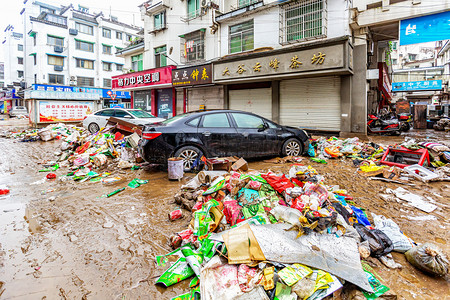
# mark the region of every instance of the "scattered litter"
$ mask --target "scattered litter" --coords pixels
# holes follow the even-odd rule
[[[428,213],[430,213],[435,210],[437,206],[426,201],[424,197],[412,193],[400,187],[394,190],[388,189],[387,188],[386,192],[393,194],[398,198],[405,201],[410,205]]]

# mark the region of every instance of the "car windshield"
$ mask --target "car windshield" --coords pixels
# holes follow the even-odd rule
[[[139,110],[129,110],[128,112],[137,118],[155,118],[155,116],[151,115],[152,114],[145,112],[147,111]]]

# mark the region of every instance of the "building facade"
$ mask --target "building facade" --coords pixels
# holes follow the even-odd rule
[[[117,18],[111,16],[107,18],[101,13],[91,14],[88,8],[79,6],[75,9],[72,5],[59,7],[36,1],[27,1],[21,13],[24,21],[24,77],[27,84],[31,89],[28,95],[34,97],[47,97],[51,95],[57,99],[34,99],[30,102],[29,109],[33,111],[31,115],[35,122],[39,122],[39,101],[49,101],[70,98],[72,92],[77,92],[77,99],[88,99],[95,102],[93,110],[114,104],[121,104],[125,106],[130,106],[130,99],[120,99],[112,97],[105,93],[98,91],[98,89],[110,90],[112,86],[112,77],[123,73],[124,59],[115,55],[116,52],[121,50],[137,39],[140,28],[120,22]],[[42,93],[43,89],[47,92],[67,93],[58,96],[50,93]]]

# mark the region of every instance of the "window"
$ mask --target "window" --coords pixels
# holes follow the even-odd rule
[[[36,39],[36,35],[37,34],[33,35],[33,45],[36,46],[37,38]]]
[[[115,113],[115,117],[124,118],[127,116],[131,119],[133,118],[130,114],[125,111],[120,110],[116,110]]]
[[[131,69],[134,71],[142,71],[143,69],[143,54],[138,54],[140,55],[132,56],[131,58],[132,62],[131,65]]]
[[[415,61],[417,56],[417,54],[408,54],[408,57],[410,61]]]
[[[119,64],[116,64],[116,70],[118,71],[122,71],[123,69],[123,65]]]
[[[264,124],[264,120],[259,117],[247,114],[237,113],[232,113],[234,119],[238,128],[263,128]]]
[[[282,21],[280,25],[280,43],[285,44],[292,43],[304,40],[324,37],[326,33],[326,0],[311,0],[307,1],[295,1],[283,6],[280,10],[280,18]]]
[[[77,76],[77,86],[88,86],[93,87],[94,85],[94,78],[86,77]]]
[[[53,46],[59,46],[63,47],[64,43],[64,38],[48,35],[47,36],[47,44]]]
[[[398,63],[397,59],[392,59],[392,63],[393,65],[397,65],[397,61]]]
[[[111,30],[106,28],[103,28],[102,31],[102,36],[106,38],[111,38]]]
[[[229,27],[230,42],[229,47],[229,53],[236,53],[251,50],[254,48],[254,24],[253,20],[251,20],[246,22]]]
[[[43,18],[47,21],[58,24],[63,25],[67,25],[67,21],[66,17],[61,16],[53,14],[48,14]]]
[[[122,32],[117,31],[116,34],[116,39],[122,40]]]
[[[34,84],[37,84],[37,74],[34,74]],[[60,76],[62,76],[61,74]],[[49,75],[49,77],[50,77],[50,76]]]
[[[199,123],[200,119],[200,117],[196,117],[198,118],[195,118],[192,120],[186,123],[186,124],[190,126],[197,127]]]
[[[200,16],[201,9],[200,4],[200,0],[188,0],[187,3],[188,9],[187,20],[190,20],[196,18]]]
[[[80,59],[76,58],[76,67],[79,68],[90,69],[94,69],[94,64],[93,66],[94,61],[90,60]]]
[[[261,0],[238,0],[238,8],[242,8],[258,2]]]
[[[40,10],[41,14],[43,12],[50,13],[54,14],[56,12],[54,11],[56,10],[52,9],[42,6],[40,6]]]
[[[226,114],[224,113],[219,113],[215,114],[211,114],[205,115],[203,117],[202,127],[219,127],[223,128],[226,127],[230,127],[230,125]]]
[[[48,55],[48,65],[52,65],[63,66],[64,64],[64,58],[59,56]]]
[[[32,55],[33,57],[33,62],[35,66],[37,63],[37,56],[36,55]]]
[[[126,36],[126,40],[129,41],[133,40],[132,39],[132,35],[127,34]]]
[[[80,23],[75,23],[75,29],[76,29],[81,33],[90,34],[88,35],[93,35],[93,26],[88,25]]]
[[[82,41],[80,40],[76,40],[76,49],[89,52],[93,52],[93,43]]]
[[[64,84],[64,75],[50,74],[48,76],[49,80],[49,84]]]
[[[18,64],[23,65],[23,57],[18,57]]]
[[[167,46],[163,46],[161,47],[155,48],[155,68],[167,66],[166,47]]]
[[[18,74],[18,76],[19,78],[24,77],[24,71],[20,71],[19,69]]]
[[[112,63],[104,62],[103,63],[103,70],[106,71],[112,71]]]
[[[107,110],[100,111],[96,113],[95,114],[95,115],[106,116],[114,116],[114,110],[109,109],[105,109]]]
[[[111,86],[111,79],[104,78],[103,81],[103,86],[106,87],[110,88]]]
[[[18,44],[18,51],[23,51],[23,45],[22,44]]]
[[[111,55],[111,52],[112,46],[106,45],[102,45],[103,53],[103,54],[107,54]]]
[[[204,48],[204,30],[200,30],[195,32],[184,35],[182,39],[181,52],[182,62],[193,62],[205,59]]]
[[[162,29],[166,27],[165,18],[165,11],[159,13],[154,15],[154,30],[158,30]]]

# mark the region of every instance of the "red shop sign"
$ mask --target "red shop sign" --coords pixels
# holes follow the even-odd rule
[[[115,76],[112,77],[112,89],[123,89],[140,87],[161,85],[165,84],[172,83],[172,70],[177,68],[174,66],[167,66],[165,67],[152,69]]]

